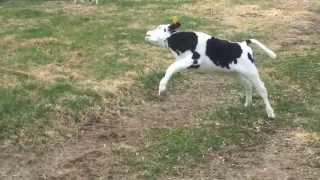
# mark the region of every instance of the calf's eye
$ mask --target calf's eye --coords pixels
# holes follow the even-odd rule
[[[168,30],[164,29],[164,33],[165,32]]]

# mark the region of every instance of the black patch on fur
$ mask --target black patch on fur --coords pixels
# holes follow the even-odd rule
[[[173,34],[167,39],[169,48],[171,49],[179,55],[179,54],[189,50],[193,53],[192,60],[193,58],[193,64],[188,68],[199,68],[200,66],[198,63],[198,59],[200,58],[200,54],[199,53],[195,51],[198,41],[197,35],[193,32],[179,32]]]
[[[252,63],[254,63],[254,59],[250,53],[248,53],[248,57]]]
[[[195,69],[200,67],[200,65],[198,63],[198,59],[200,58],[200,54],[198,52],[194,51],[193,52],[193,57],[192,55],[193,63],[190,67],[187,68],[195,68]]]
[[[236,65],[238,63],[237,59],[235,59],[234,62]]]
[[[191,32],[178,32],[173,34],[167,39],[169,48],[170,48],[178,54],[183,53],[188,50],[189,50],[192,52],[194,52],[197,44],[198,42],[197,36],[195,33]]]
[[[200,67],[200,65],[199,65],[197,60],[193,60],[193,64],[187,68],[189,69],[193,68],[196,69]]]
[[[221,40],[213,37],[207,41],[206,54],[211,60],[214,64],[223,68],[225,68],[230,69],[229,65],[232,63],[238,63],[237,60],[241,55],[242,54],[242,50],[239,44],[237,43],[233,43],[225,40]]]
[[[251,40],[246,40],[247,45],[248,45],[252,43]]]
[[[190,66],[189,65],[188,69],[196,69],[200,67],[200,65],[198,64],[194,64]]]
[[[193,54],[192,59],[196,60],[200,58],[200,54],[198,52],[194,51],[193,50]]]

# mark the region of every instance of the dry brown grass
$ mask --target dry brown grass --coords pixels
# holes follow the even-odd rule
[[[308,132],[304,130],[300,130],[299,132],[295,132],[293,135],[293,139],[295,139],[295,141],[309,144],[314,143],[316,143],[320,141],[320,134],[313,132]]]
[[[44,37],[42,38],[33,38],[26,41],[21,44],[21,47],[40,46],[43,46],[56,43],[61,43],[61,40],[58,39],[53,37]]]
[[[65,77],[64,72],[66,71],[62,68],[64,67],[60,67],[54,64],[47,64],[49,65],[44,65],[34,69],[29,73],[35,77],[35,78],[48,83],[52,83],[56,82],[57,79],[64,79]]]
[[[118,9],[117,8],[116,6],[111,4],[105,7],[100,8],[102,7],[95,5],[91,5],[78,3],[78,4],[73,3],[73,1],[48,1],[44,3],[43,3],[37,7],[40,9],[42,9],[46,12],[51,13],[56,13],[61,10],[65,13],[71,14],[74,15],[96,15],[100,13],[102,13],[106,11],[111,13],[112,12]]]
[[[234,5],[230,2],[226,0],[214,1],[210,1],[196,1],[195,4],[187,4],[181,7],[186,15],[195,16],[199,18],[203,18],[210,22],[217,19],[221,20],[223,24],[228,26],[224,31],[225,34],[229,34],[231,35],[235,33],[247,32],[253,29],[259,32],[264,32],[264,38],[270,40],[269,44],[272,48],[277,49],[288,44],[292,44],[304,41],[311,41],[314,36],[302,35],[305,31],[299,30],[303,27],[311,27],[317,22],[319,22],[317,14],[310,10],[312,4],[310,0],[302,1],[297,0],[291,1],[286,1],[284,0],[276,3],[272,7],[268,8],[263,7],[258,4],[254,4]]]
[[[7,74],[7,71],[6,71],[2,73],[1,71],[3,70],[0,70],[0,75],[1,75],[0,82],[1,87],[6,88],[12,88],[16,87],[19,83],[19,82],[16,76],[14,75]]]
[[[0,25],[2,28],[3,29],[14,29],[12,30],[20,29],[24,29],[31,28],[39,24],[39,22],[44,21],[46,20],[43,20],[37,21],[33,19],[27,19],[7,18],[0,18]]]

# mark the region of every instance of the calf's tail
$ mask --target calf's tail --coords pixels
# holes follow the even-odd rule
[[[275,59],[277,56],[272,50],[268,48],[263,44],[257,40],[255,39],[249,39],[251,40],[246,40],[246,42],[248,45],[252,43],[256,44],[258,47],[265,51],[267,55],[271,57],[273,59]]]

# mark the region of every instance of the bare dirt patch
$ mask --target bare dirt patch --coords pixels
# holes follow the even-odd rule
[[[167,94],[168,95],[160,97],[160,100],[154,101],[147,101],[140,105],[131,107],[127,113],[128,119],[124,119],[125,128],[149,129],[147,128],[165,128],[188,127],[197,126],[197,121],[194,117],[200,113],[205,111],[216,104],[220,104],[222,100],[227,101],[235,95],[230,91],[227,97],[220,96],[233,81],[231,77],[225,76],[220,77],[210,74],[201,74],[192,73],[190,81],[190,86],[179,90],[175,93],[170,92],[169,88]],[[157,96],[157,91],[155,91],[153,95]]]
[[[1,150],[0,157],[1,162],[0,165],[0,179],[12,179],[16,178],[17,179],[34,179],[34,177],[32,173],[32,166],[28,166],[33,163],[36,158],[37,158],[35,154],[36,153],[29,152],[24,150],[23,147],[12,146],[10,142],[1,141],[0,152]]]
[[[244,148],[240,150],[232,149],[227,149],[211,156],[210,165],[202,166],[185,174],[185,175],[191,179],[198,177],[204,177],[204,179],[246,179],[250,180],[259,179],[265,180],[278,179],[312,179],[316,180],[320,175],[320,167],[315,164],[320,163],[320,148],[316,146],[311,146],[312,143],[316,142],[314,139],[305,141],[301,141],[301,139],[296,137],[302,134],[307,135],[309,138],[310,134],[300,129],[294,129],[292,130],[278,130],[275,134],[270,136],[266,142],[262,145]]]
[[[78,128],[78,133],[74,136],[63,143],[50,148],[47,154],[36,162],[37,166],[32,173],[36,174],[38,179],[89,179],[101,177],[109,177],[114,156],[112,154],[112,143],[117,140],[118,136],[116,123],[113,120],[103,119],[99,116],[92,114],[89,119]]]

